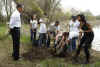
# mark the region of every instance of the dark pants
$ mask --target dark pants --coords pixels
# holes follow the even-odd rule
[[[31,34],[31,42],[34,38],[36,41],[36,29],[34,29],[34,33],[32,30],[33,29],[30,30]]]
[[[50,37],[49,35],[46,41],[46,45],[49,49],[50,45],[50,40],[51,42]]]
[[[32,44],[35,44],[36,38],[36,32],[37,30],[35,28],[33,33],[32,29],[30,30],[31,34],[31,38]]]
[[[15,60],[19,59],[19,54],[20,42],[20,29],[15,27],[14,29],[11,29],[11,33],[13,42],[13,54],[12,55]]]
[[[39,47],[40,47],[44,46],[42,45],[43,43],[45,47],[46,45],[46,33],[40,33],[39,36]]]
[[[89,61],[90,55],[89,48],[91,48],[91,44],[94,38],[94,33],[92,32],[87,32],[89,33],[84,33],[84,35],[80,41],[80,43],[78,47],[77,53],[76,54],[76,58],[80,53],[81,49],[84,48],[84,50],[86,57],[86,61]]]

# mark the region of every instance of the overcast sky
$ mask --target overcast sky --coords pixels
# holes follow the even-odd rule
[[[95,15],[100,15],[100,0],[62,0],[61,3],[63,8],[66,10],[69,8],[73,8],[72,7],[82,10],[82,11],[89,10]]]

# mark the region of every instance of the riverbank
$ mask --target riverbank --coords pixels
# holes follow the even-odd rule
[[[5,37],[5,38],[0,40],[0,67],[60,67],[58,66],[63,67],[99,67],[100,65],[100,53],[93,50],[91,50],[91,60],[90,64],[85,65],[80,63],[78,64],[72,63],[72,57],[75,52],[74,52],[70,55],[68,55],[65,57],[64,58],[51,56],[50,49],[43,49],[45,48],[41,49],[33,47],[32,49],[32,44],[30,43],[29,34],[30,36],[29,31],[29,26],[27,25],[23,25],[23,32],[21,34],[21,44],[20,53],[22,57],[22,59],[18,61],[13,61],[12,56],[11,58],[12,48],[12,43],[11,36]],[[0,28],[0,38],[6,35],[6,33],[8,29],[6,25],[1,25]],[[80,61],[83,60],[84,60],[84,56],[83,52],[81,52]]]

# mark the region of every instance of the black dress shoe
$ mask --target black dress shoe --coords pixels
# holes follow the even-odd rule
[[[14,57],[13,60],[16,61],[20,59],[20,57]]]

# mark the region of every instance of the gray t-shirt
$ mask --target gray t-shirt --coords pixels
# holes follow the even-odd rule
[[[50,25],[48,28],[48,31],[55,32],[60,31],[60,26],[56,26],[53,24],[54,25]]]

